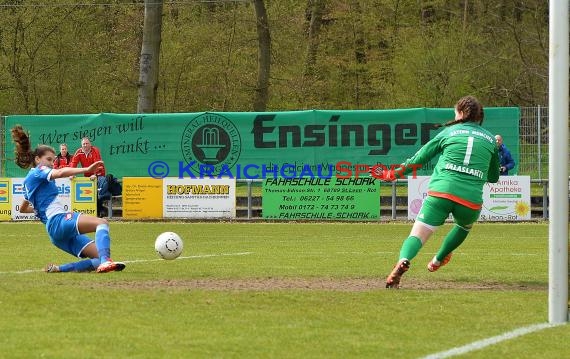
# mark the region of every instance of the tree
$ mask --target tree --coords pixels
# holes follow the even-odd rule
[[[271,39],[267,14],[263,0],[254,0],[254,4],[256,16],[256,23],[258,39],[258,69],[257,84],[255,90],[253,105],[253,111],[265,111],[266,109],[269,96],[269,85],[271,58]]]
[[[145,0],[144,22],[143,29],[143,37],[140,60],[140,72],[138,86],[138,96],[137,113],[151,113],[156,111],[156,100],[158,84],[159,64],[161,36],[163,0]]]
[[[49,17],[43,17],[41,11],[13,10],[12,16],[4,21],[0,30],[0,49],[1,63],[0,68],[4,75],[8,73],[9,77],[2,76],[0,89],[13,91],[20,100],[21,110],[26,113],[40,113],[45,100],[42,84],[46,80],[42,77],[47,73],[55,72],[62,59],[54,48],[58,38],[68,18],[76,11],[78,7],[71,7]],[[51,91],[59,92],[62,88],[52,85]]]
[[[324,0],[313,0],[309,2],[310,8],[310,19],[308,33],[308,42],[306,54],[306,60],[304,74],[306,76],[313,76],[317,60],[317,55],[319,43],[319,35],[321,26],[323,22],[323,14],[325,6]]]
[[[134,98],[151,101],[140,112],[240,111],[273,109],[286,110],[314,108],[327,109],[358,109],[451,106],[449,102],[470,92],[488,106],[529,106],[546,103],[548,91],[548,3],[543,0],[456,0],[373,0],[318,0],[286,1],[252,0],[236,2],[110,0],[78,2],[70,7],[69,1],[39,2],[5,0],[0,2],[18,6],[0,6],[0,114],[135,112]]]

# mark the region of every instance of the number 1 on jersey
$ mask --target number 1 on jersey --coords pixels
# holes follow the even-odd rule
[[[463,163],[464,166],[468,166],[470,161],[470,159],[472,152],[474,140],[474,138],[473,136],[469,136],[468,139],[466,151]]]

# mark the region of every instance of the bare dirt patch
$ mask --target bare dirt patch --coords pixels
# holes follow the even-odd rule
[[[191,289],[214,290],[257,291],[290,290],[318,290],[355,292],[385,289],[385,279],[361,278],[348,279],[328,278],[248,278],[246,279],[188,279],[139,281],[133,282],[122,281],[101,283],[98,284],[107,287],[129,289],[181,289],[186,290]],[[488,282],[484,283],[475,283],[440,281],[430,281],[430,282],[407,279],[402,285],[401,290],[446,290],[450,289],[469,290],[531,291],[538,291],[547,290],[547,284],[509,284]]]

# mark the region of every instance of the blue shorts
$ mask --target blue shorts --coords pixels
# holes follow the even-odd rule
[[[86,246],[93,242],[88,236],[80,234],[77,227],[77,224],[80,213],[70,212],[58,214],[48,219],[46,226],[51,241],[55,246],[72,255],[79,257],[83,257],[82,252]]]

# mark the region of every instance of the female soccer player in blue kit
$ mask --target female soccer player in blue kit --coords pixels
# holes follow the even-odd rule
[[[58,189],[55,183],[55,179],[82,174],[89,171],[93,172],[103,165],[103,161],[99,161],[86,168],[69,168],[53,169],[53,165],[56,155],[54,149],[45,145],[39,145],[35,150],[31,150],[31,143],[28,135],[21,126],[17,125],[11,130],[12,138],[15,144],[16,164],[23,169],[31,168],[24,180],[24,200],[20,208],[21,213],[35,213],[45,225],[52,243],[63,251],[80,258],[90,258],[76,262],[59,265],[48,264],[44,270],[49,273],[62,272],[83,272],[95,270],[99,273],[124,270],[125,263],[111,261],[110,256],[110,239],[108,222],[104,219],[73,212],[66,211],[58,198]],[[84,234],[95,232],[95,242]]]

